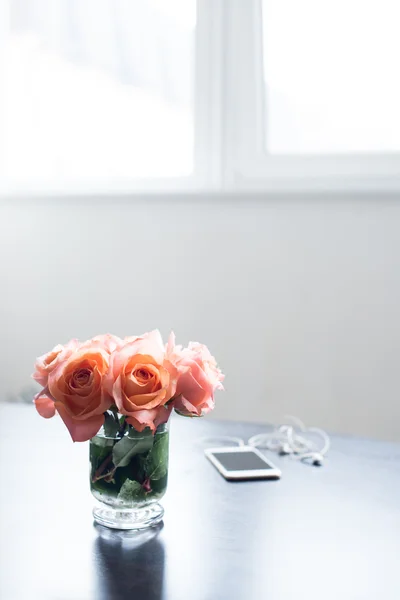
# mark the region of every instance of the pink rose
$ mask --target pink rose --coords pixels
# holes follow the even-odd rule
[[[41,385],[45,387],[47,384],[49,374],[54,370],[61,360],[63,360],[72,354],[74,350],[78,347],[79,343],[77,339],[73,339],[65,345],[58,345],[53,348],[53,350],[36,359],[35,370],[32,376],[34,380],[38,382]]]
[[[35,397],[35,404],[39,413],[46,418],[52,417],[56,410],[63,420],[69,431],[73,441],[86,441],[96,435],[104,422],[104,412],[112,405],[112,400],[104,388],[104,381],[109,365],[109,354],[102,348],[95,346],[93,347],[80,347],[72,354],[59,360],[57,366],[49,373],[47,387]]]
[[[181,346],[174,346],[174,337],[171,335],[167,348],[167,357],[174,364],[178,371],[178,377],[174,407],[181,414],[187,416],[201,416],[206,414],[214,408],[214,391],[217,389],[223,389],[222,382],[224,377],[218,367],[214,357],[210,353],[206,346],[195,342],[190,342],[188,348],[182,349]]]
[[[175,391],[176,382],[174,376],[174,370],[165,359],[165,351],[159,330],[155,330],[140,337],[128,340],[110,356],[110,369],[106,381],[106,388],[114,400],[120,413],[127,416],[127,422],[140,431],[149,426],[154,432],[158,425],[168,420],[171,409],[164,406],[172,397]]]

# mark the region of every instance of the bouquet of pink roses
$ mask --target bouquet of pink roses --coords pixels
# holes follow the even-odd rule
[[[214,408],[214,390],[223,388],[222,384],[223,376],[206,346],[192,341],[186,349],[175,345],[175,337],[172,332],[165,347],[159,331],[155,330],[140,336],[127,337],[123,340],[111,334],[100,335],[83,343],[73,339],[65,345],[57,345],[53,350],[37,359],[33,378],[44,387],[35,397],[34,402],[37,410],[42,417],[51,418],[58,412],[69,431],[73,441],[86,441],[95,436],[111,415],[119,420],[119,415],[125,416],[124,421],[141,433],[147,426],[154,433],[157,427],[168,420],[173,407],[182,416],[202,416]]]
[[[101,335],[82,343],[74,339],[63,346],[59,345],[36,361],[33,378],[44,387],[34,398],[36,409],[42,417],[50,418],[58,413],[68,429],[73,441],[90,441],[91,492],[103,507],[95,508],[93,513],[97,522],[110,527],[131,529],[145,527],[162,519],[163,509],[155,502],[166,492],[168,463],[168,422],[172,409],[184,416],[202,416],[214,408],[214,391],[222,388],[223,376],[206,346],[192,341],[186,349],[175,345],[175,338],[172,333],[164,346],[159,330],[141,336],[122,339],[110,334]]]

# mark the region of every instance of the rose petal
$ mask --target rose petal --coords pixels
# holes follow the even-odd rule
[[[175,346],[176,339],[173,331],[171,331],[169,336],[168,341],[166,346],[166,350],[167,356],[169,356],[173,353]]]
[[[140,394],[128,397],[123,388],[121,375],[116,380],[112,390],[112,395],[119,410],[122,414],[131,416],[136,411],[140,410],[144,407],[147,409],[152,409],[164,403],[168,400],[167,395],[167,390],[163,389],[149,394]]]
[[[112,369],[113,369],[114,378],[118,376],[118,373],[131,357],[139,355],[144,355],[152,359],[150,360],[152,361],[146,360],[146,362],[153,362],[155,365],[163,363],[165,352],[164,347],[160,333],[157,329],[138,338],[132,342],[124,343],[117,352],[112,355],[113,363]]]
[[[131,416],[127,417],[126,421],[132,426],[133,426],[136,431],[141,432],[147,427],[150,427],[153,432],[155,431],[155,427],[153,422],[154,421],[150,420],[150,424],[148,424],[148,416],[144,417],[143,416],[143,421],[140,420],[140,416],[139,413],[142,412],[150,412],[148,411],[137,411],[137,416],[135,417]]]
[[[57,410],[69,431],[71,437],[74,442],[81,442],[89,440],[96,435],[104,423],[104,414],[93,416],[85,420],[75,420],[67,413],[64,407],[61,403],[56,402],[55,406]]]
[[[34,373],[31,376],[39,385],[44,386],[47,384],[48,379],[48,375],[46,374],[44,374],[44,375],[40,373],[38,367],[36,367],[36,369]]]
[[[134,406],[134,409],[140,409],[144,407],[147,409],[152,409],[157,407],[167,402],[166,394],[166,390],[164,389],[152,393],[132,396],[129,400],[130,405]]]
[[[37,358],[35,365],[35,371],[32,376],[32,378],[44,387],[47,383],[49,374],[56,367],[59,362],[72,354],[78,346],[78,339],[72,339],[64,346],[59,344],[56,346],[49,352]]]
[[[109,355],[116,350],[123,342],[119,337],[112,334],[102,334],[95,337],[87,341],[81,345],[81,348],[99,347],[104,349]]]
[[[140,384],[132,374],[131,376],[126,378],[125,383],[125,392],[128,397],[135,396],[133,395],[152,393],[154,390],[155,383],[153,378],[145,384]]]
[[[204,371],[198,363],[194,361],[190,360],[191,361],[184,361],[183,366],[190,366],[190,371],[182,375],[178,382],[177,389],[177,394],[183,393],[187,396],[184,386],[191,385],[191,380],[190,376],[194,379],[199,386],[205,391],[206,395],[212,395],[214,388],[213,384],[206,375]]]
[[[207,414],[208,413],[213,410],[215,406],[215,402],[213,397],[209,397],[211,398],[208,398],[202,408],[201,413],[203,415]]]
[[[192,404],[183,396],[178,396],[174,403],[174,407],[177,412],[185,416],[201,416],[201,407],[199,406],[197,407]]]
[[[209,386],[203,387],[192,374],[192,372],[188,372],[181,376],[178,382],[177,391],[177,396],[182,396],[190,400],[190,403],[195,406],[196,406],[200,411],[201,407],[212,394],[212,391],[210,392]]]
[[[55,408],[54,401],[49,398],[41,392],[35,396],[34,401],[35,406],[37,411],[42,417],[46,418],[52,418],[55,414]]]
[[[167,422],[172,410],[172,403],[168,406],[162,406],[158,408],[149,410],[141,410],[137,411],[127,418],[127,422],[135,428],[139,432],[143,431],[148,426],[154,433],[159,425]]]
[[[172,402],[168,406],[166,405],[161,406],[157,411],[158,414],[154,420],[154,423],[155,425],[157,429],[159,425],[166,423],[169,419],[173,406]]]

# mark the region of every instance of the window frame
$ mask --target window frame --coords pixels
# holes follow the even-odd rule
[[[305,156],[293,155],[276,156],[268,155],[265,145],[266,111],[263,61],[262,0],[230,0],[227,24],[227,97],[236,99],[231,114],[227,171],[228,175],[226,181],[228,186],[236,189],[270,192],[317,192],[321,191],[336,192],[400,192],[400,153],[378,153],[327,155],[309,155]],[[240,48],[235,42],[241,38]],[[241,86],[240,81],[246,81],[246,86]]]

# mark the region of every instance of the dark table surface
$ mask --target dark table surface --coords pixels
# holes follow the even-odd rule
[[[287,458],[270,457],[282,470],[281,481],[226,482],[204,457],[201,436],[236,435],[246,438],[267,428],[255,425],[177,418],[172,421],[169,489],[164,500],[165,514],[163,526],[135,534],[110,530],[94,525],[91,517],[92,499],[88,490],[88,444],[73,444],[60,420],[43,421],[29,406],[2,404],[0,408],[0,600],[83,600],[123,599],[150,600],[400,600],[400,445],[334,436],[326,465],[319,469]]]

